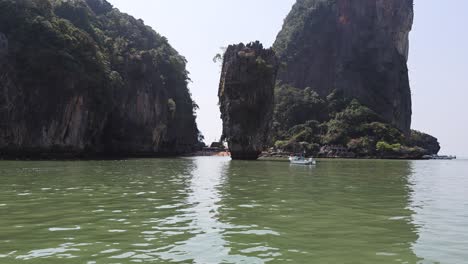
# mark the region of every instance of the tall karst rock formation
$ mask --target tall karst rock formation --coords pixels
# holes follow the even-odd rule
[[[274,48],[283,64],[278,76],[280,83],[303,89],[309,87],[317,92],[320,96],[325,97],[335,91],[341,91],[347,98],[356,99],[376,112],[387,122],[394,125],[407,135],[410,131],[412,110],[407,64],[409,43],[408,37],[413,21],[413,0],[298,0],[294,6],[277,38]]]
[[[168,41],[139,20],[120,12],[104,0],[24,0],[20,1],[0,0],[0,155],[26,156],[42,155],[46,153],[74,155],[90,153],[110,155],[155,154],[176,154],[190,151],[198,141],[198,132],[193,111],[194,105],[187,87],[186,61],[169,45]]]
[[[267,142],[270,130],[274,105],[274,89],[278,67],[278,60],[273,50],[269,49],[264,49],[261,43],[254,42],[247,45],[242,44],[229,46],[225,52],[224,57],[218,96],[223,124],[223,137],[228,143],[231,154],[233,159],[254,160],[258,158]]]

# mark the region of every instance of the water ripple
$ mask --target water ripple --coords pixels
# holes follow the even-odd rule
[[[24,260],[32,260],[38,263],[67,263],[67,258],[76,258],[76,263],[131,263],[136,262],[165,263],[309,263],[311,259],[318,263],[462,263],[467,257],[468,211],[466,197],[468,182],[463,176],[468,166],[453,163],[449,166],[436,163],[380,161],[325,161],[312,170],[292,167],[280,162],[232,162],[227,159],[207,158],[179,159],[113,161],[6,163],[0,167],[3,175],[18,175],[22,177],[0,177],[0,262],[7,263]]]
[[[79,230],[82,228],[79,226],[74,226],[76,227],[68,228],[59,228],[55,227],[49,228],[49,231],[53,232],[66,231],[74,231]]]
[[[21,255],[16,257],[16,259],[23,260],[28,260],[53,256],[57,256],[59,258],[69,258],[78,257],[71,254],[66,254],[64,253],[71,252],[78,252],[81,250],[77,248],[71,248],[72,244],[65,244],[58,248],[51,248],[36,250],[31,251],[26,255]]]

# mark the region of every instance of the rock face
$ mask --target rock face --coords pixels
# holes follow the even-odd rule
[[[168,44],[167,40],[131,16],[121,13],[104,0],[53,1],[45,0],[26,0],[22,1],[0,0],[0,156],[39,156],[45,153],[62,155],[138,155],[177,154],[189,152],[198,141],[198,132],[193,111],[194,105],[187,88],[187,72],[185,68],[186,61]]]
[[[278,67],[277,58],[273,50],[264,48],[258,41],[247,45],[242,44],[229,46],[224,56],[219,92],[219,100],[223,123],[223,137],[227,140],[231,153],[232,159],[241,159],[252,160],[257,159],[262,151],[267,140],[272,118],[274,103],[274,89]]]
[[[410,138],[409,138],[407,143],[408,145],[422,148],[426,150],[425,154],[430,155],[437,155],[439,152],[441,148],[440,144],[438,141],[438,139],[432,136],[419,131],[413,130],[412,129]]]
[[[387,122],[394,125],[409,136],[411,123],[411,96],[407,70],[408,48],[408,37],[413,21],[413,0],[370,0],[362,1],[340,0],[298,0],[294,6],[277,38],[274,48],[285,67],[279,72],[278,79],[283,83],[302,89],[309,87],[315,90],[321,97],[326,97],[335,90],[341,91],[347,98],[356,99],[376,112]]]
[[[0,63],[1,63],[3,58],[8,54],[8,40],[4,34],[0,32]]]

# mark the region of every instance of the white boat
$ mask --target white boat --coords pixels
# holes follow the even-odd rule
[[[291,164],[300,165],[316,165],[316,161],[312,158],[305,159],[307,158],[300,156],[290,156],[289,159]]]
[[[437,155],[427,155],[422,157],[424,158],[422,159],[438,160],[453,160],[458,158],[456,156],[452,156],[442,155],[441,156]]]

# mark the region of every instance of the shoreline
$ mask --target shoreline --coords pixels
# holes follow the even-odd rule
[[[321,157],[317,158],[314,158],[315,160],[320,161],[344,160],[348,161],[352,160],[369,161],[383,160],[400,161],[414,161],[427,160],[431,160],[429,159],[420,159],[400,158],[356,158],[336,157]],[[262,161],[270,161],[285,162],[289,162],[288,158],[279,158],[265,157],[261,157],[257,160]]]
[[[0,161],[4,160],[7,161],[55,161],[53,160],[62,161],[82,161],[105,160],[118,160],[152,158],[173,158],[182,157],[188,154],[182,153],[127,153],[123,154],[109,153],[84,153],[62,152],[36,152],[14,153],[0,153]]]
[[[0,153],[0,161],[88,161],[111,160],[145,159],[164,159],[190,157],[230,157],[230,153],[227,151],[214,152],[204,151],[195,151],[197,152],[185,153],[128,153],[124,154],[108,153],[80,153],[64,152],[60,153],[40,152],[10,153]],[[314,159],[323,160],[432,160],[425,158],[395,157],[373,157],[314,157]],[[289,156],[271,156],[265,155],[259,157],[257,161],[288,161]]]

